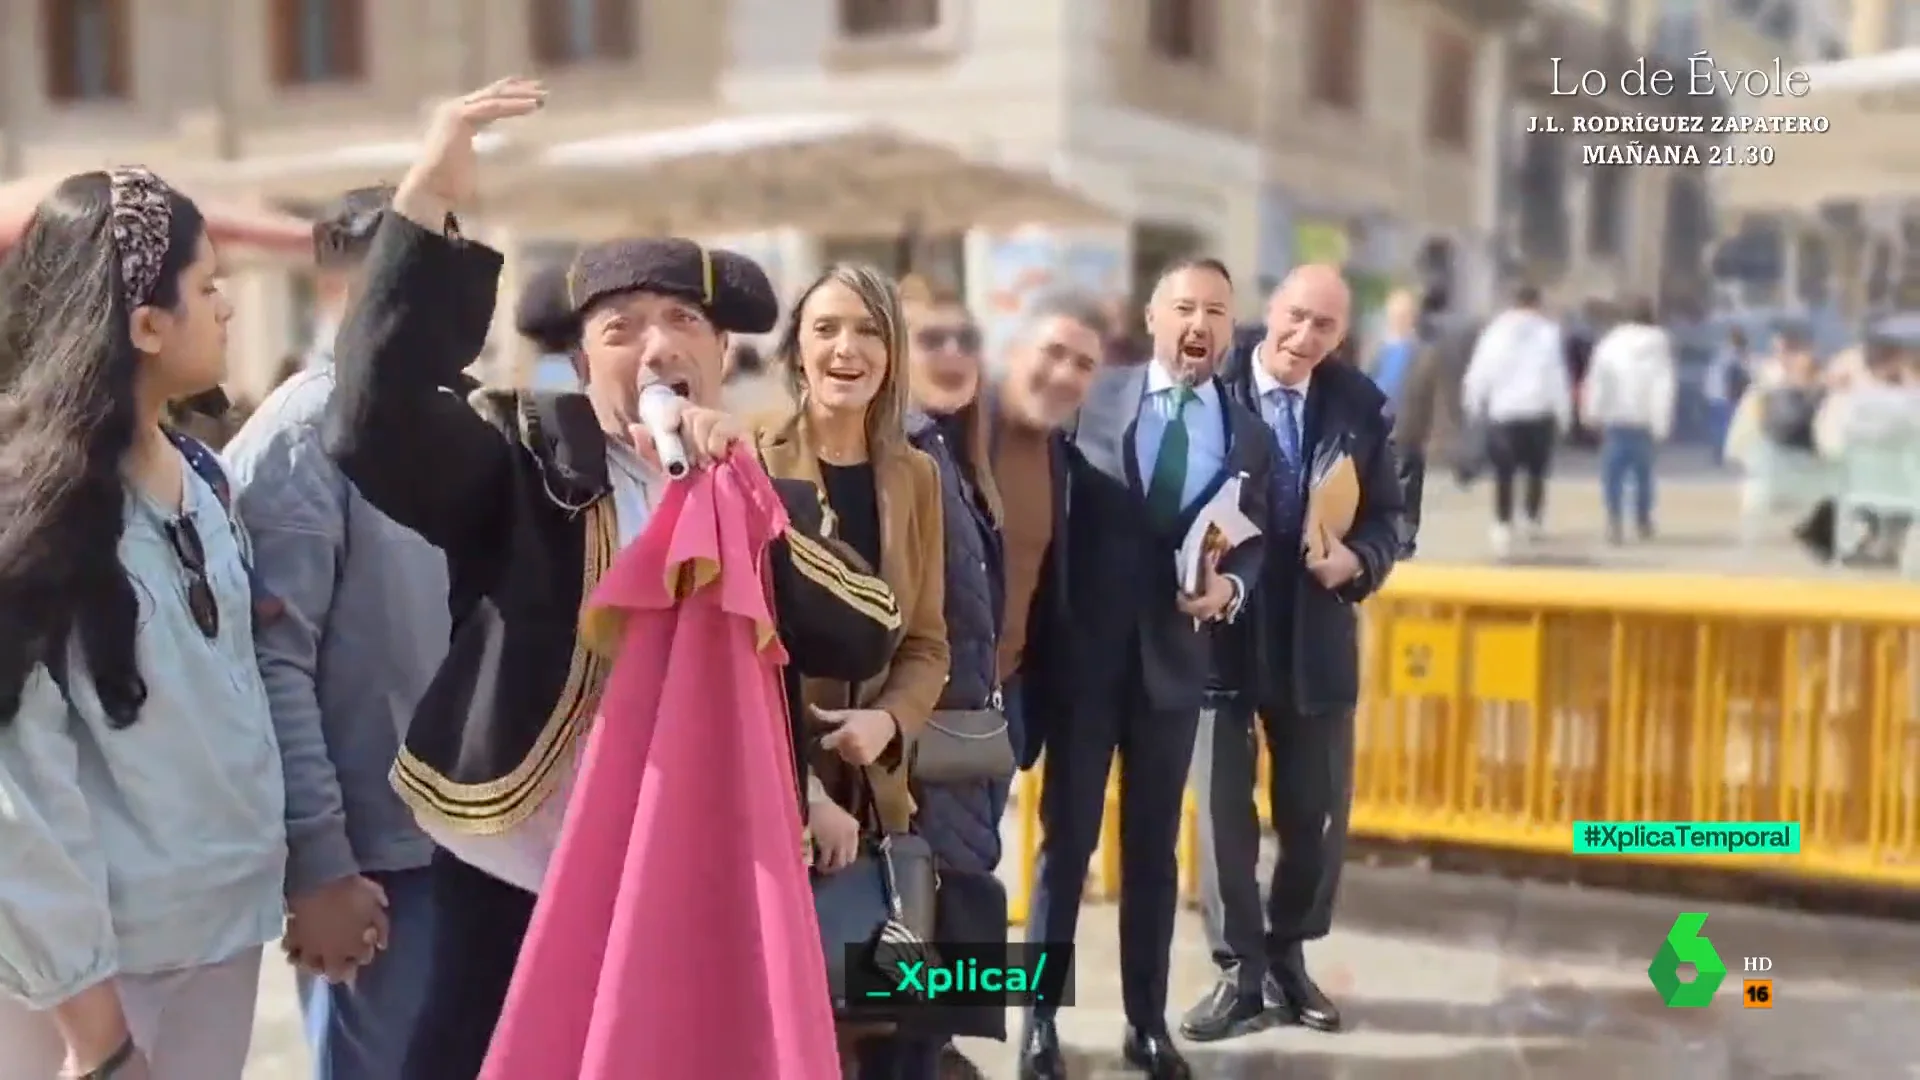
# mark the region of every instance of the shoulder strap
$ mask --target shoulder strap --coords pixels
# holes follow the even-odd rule
[[[179,430],[169,427],[164,430],[169,440],[183,456],[192,470],[210,487],[231,518],[233,510],[233,497],[230,483],[224,470],[213,451],[202,442]]]
[[[164,430],[169,440],[183,456],[194,473],[210,486],[226,514],[252,591],[254,612],[257,623],[271,622],[283,612],[284,606],[277,598],[268,593],[255,570],[250,543],[235,514],[231,484],[216,454],[206,444],[170,426]]]

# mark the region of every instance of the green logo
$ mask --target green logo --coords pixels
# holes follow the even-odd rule
[[[1727,971],[1710,940],[1700,934],[1708,915],[1704,913],[1684,913],[1679,915],[1647,971],[1653,985],[1668,1008],[1702,1008],[1710,1004]],[[1679,972],[1681,964],[1693,964],[1696,977],[1690,982],[1681,981]]]

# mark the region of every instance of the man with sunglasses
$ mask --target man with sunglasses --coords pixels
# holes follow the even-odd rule
[[[425,995],[433,909],[428,867],[434,847],[387,779],[414,708],[445,654],[449,632],[447,568],[439,550],[371,505],[326,454],[320,430],[335,391],[333,344],[392,189],[366,188],[344,194],[314,225],[319,311],[304,368],[270,394],[225,450],[240,512],[252,532],[259,585],[285,606],[284,617],[261,623],[256,644],[287,781],[289,929],[283,946],[298,967],[316,1080],[394,1080]]]

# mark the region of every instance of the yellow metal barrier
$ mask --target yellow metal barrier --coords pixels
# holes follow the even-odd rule
[[[1803,824],[1800,855],[1672,856],[1676,860],[1854,884],[1920,886],[1920,586],[1894,582],[1791,580],[1413,565],[1403,566],[1364,612],[1362,697],[1356,719],[1355,835],[1568,855],[1573,820],[1792,820]],[[1022,776],[1016,801],[1023,858],[1010,914],[1024,921],[1039,838],[1037,770]],[[1113,791],[1088,899],[1111,898],[1118,884],[1116,819]],[[1194,804],[1189,797],[1181,844],[1182,882],[1191,898],[1197,885]]]

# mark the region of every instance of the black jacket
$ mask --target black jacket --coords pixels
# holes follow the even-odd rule
[[[1212,666],[1211,635],[1177,609],[1176,554],[1188,526],[1202,505],[1232,476],[1242,477],[1241,511],[1257,522],[1266,518],[1274,449],[1271,434],[1257,415],[1222,389],[1220,413],[1204,422],[1223,423],[1227,462],[1172,528],[1162,528],[1151,520],[1134,440],[1152,365],[1105,369],[1095,379],[1073,432],[1068,524],[1076,708],[1111,709],[1139,694],[1153,710],[1198,709],[1203,703]],[[1252,587],[1259,580],[1265,540],[1258,536],[1227,553],[1219,568]]]
[[[1253,694],[1260,704],[1288,702],[1305,714],[1353,710],[1357,700],[1359,664],[1355,606],[1378,589],[1391,572],[1401,550],[1403,497],[1384,396],[1368,376],[1349,365],[1327,362],[1314,369],[1306,404],[1304,448],[1308,462],[1342,451],[1352,459],[1360,483],[1361,499],[1355,522],[1344,541],[1362,563],[1363,575],[1334,592],[1323,588],[1305,569],[1302,552],[1269,545],[1262,577],[1247,611],[1217,635],[1219,672],[1230,690]],[[1257,412],[1259,407],[1252,374],[1255,350],[1243,347],[1230,356],[1221,377],[1234,401]],[[1295,533],[1298,523],[1268,522],[1270,536]]]
[[[394,769],[395,786],[412,807],[471,833],[501,832],[523,821],[550,794],[567,751],[589,723],[607,672],[607,661],[583,645],[577,630],[582,604],[617,551],[605,439],[585,397],[575,394],[458,393],[463,369],[480,351],[491,321],[502,257],[483,246],[433,233],[391,213],[383,219],[366,262],[361,293],[338,337],[327,449],[370,503],[446,552],[455,621],[449,654],[421,700]],[[822,539],[820,500],[810,484],[774,482],[793,524],[769,557],[776,621],[792,662],[785,673],[790,720],[800,744],[799,674],[855,681],[880,671],[891,654],[901,615],[889,589],[848,551]]]
[[[997,688],[997,651],[1005,597],[1004,552],[1001,533],[960,463],[955,444],[965,436],[951,424],[916,412],[906,419],[910,442],[934,459],[940,475],[943,498],[945,577],[945,615],[950,654],[949,678],[939,702],[938,709],[975,710],[992,706]],[[995,804],[988,780],[966,784],[915,785],[916,829],[928,842],[944,867],[986,874],[1000,861],[1001,843]]]
[[[1005,603],[1004,551],[999,526],[990,516],[960,464],[948,425],[916,411],[906,418],[910,443],[934,459],[942,485],[945,552],[945,616],[950,655],[948,680],[937,706],[943,709],[979,709],[987,706],[997,686],[996,656]]]

